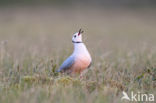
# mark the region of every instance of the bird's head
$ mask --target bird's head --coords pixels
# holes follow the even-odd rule
[[[72,38],[72,42],[75,43],[82,43],[82,33],[85,32],[80,29],[79,32],[75,33]]]

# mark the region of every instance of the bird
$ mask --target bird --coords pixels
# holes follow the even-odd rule
[[[80,74],[86,69],[90,67],[92,63],[92,59],[90,54],[82,40],[82,34],[84,31],[83,32],[80,28],[79,31],[73,34],[72,38],[72,42],[74,46],[74,48],[73,52],[62,64],[57,71],[58,72],[63,72],[69,74]]]

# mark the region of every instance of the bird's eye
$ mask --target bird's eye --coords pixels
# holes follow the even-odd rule
[[[76,35],[73,37],[76,38]]]

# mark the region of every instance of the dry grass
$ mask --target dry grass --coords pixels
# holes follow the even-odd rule
[[[120,103],[120,100],[123,90],[129,93],[132,91],[138,91],[146,93],[152,93],[156,94],[155,90],[156,88],[156,28],[155,30],[156,24],[154,10],[152,9],[123,10],[119,9],[105,9],[83,8],[79,9],[76,7],[71,10],[67,9],[45,8],[6,8],[1,8],[0,13],[0,91],[0,103],[51,103],[55,102],[60,103],[67,103],[71,102],[82,103]],[[81,81],[79,78],[73,78],[60,74],[54,72],[62,62],[72,52],[71,35],[81,27],[85,32],[83,38],[93,58],[93,64]]]

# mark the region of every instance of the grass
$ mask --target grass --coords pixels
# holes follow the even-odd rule
[[[39,8],[35,9],[25,8],[19,10],[18,8],[4,8],[0,10],[0,43],[0,103],[51,103],[55,102],[60,103],[67,103],[71,102],[82,103],[114,103],[127,102],[119,100],[121,99],[123,90],[130,94],[131,91],[137,92],[139,91],[145,93],[152,93],[156,95],[156,51],[156,32],[155,28],[156,26],[154,10],[153,9],[121,10],[107,9],[109,10],[95,9],[80,9],[74,8],[71,10],[66,9],[64,10],[48,8]],[[55,73],[55,70],[59,68],[64,59],[69,56],[72,51],[71,37],[74,32],[80,28],[80,27],[84,29],[83,39],[91,54],[93,59],[93,66],[87,71],[82,80],[77,77],[72,77],[62,74]]]

